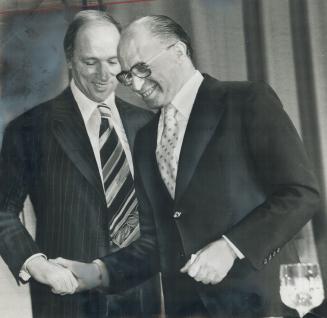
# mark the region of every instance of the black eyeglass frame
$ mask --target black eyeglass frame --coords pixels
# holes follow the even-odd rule
[[[158,58],[164,53],[177,44],[180,41],[177,41],[159,52],[159,53],[150,58],[147,62],[139,62],[132,66],[129,71],[122,71],[118,74],[116,76],[117,80],[122,84],[125,86],[131,86],[132,84],[133,79],[133,75],[139,78],[143,79],[148,77],[151,76],[152,72],[150,67],[149,64]]]

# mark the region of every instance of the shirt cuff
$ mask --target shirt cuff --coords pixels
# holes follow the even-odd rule
[[[100,279],[101,285],[100,289],[102,288],[106,289],[105,288],[109,287],[109,275],[106,266],[103,261],[102,261],[99,259],[95,259],[92,263],[96,264],[99,270],[100,275]]]
[[[19,275],[20,279],[24,282],[27,282],[31,277],[30,273],[28,272],[27,267],[28,262],[37,257],[41,256],[47,259],[46,255],[45,255],[41,253],[36,253],[29,257],[24,263],[19,273]]]
[[[243,253],[224,235],[222,235],[223,239],[225,240],[235,253],[239,259],[244,259],[245,257]]]

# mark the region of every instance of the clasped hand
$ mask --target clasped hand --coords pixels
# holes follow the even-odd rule
[[[77,280],[73,274],[70,270],[53,262],[46,260],[44,257],[40,256],[29,261],[27,265],[27,269],[31,276],[38,282],[43,284],[48,285],[53,293],[62,295],[69,294],[73,294],[77,290],[78,286]]]
[[[37,281],[50,287],[52,292],[56,294],[63,295],[70,294],[99,287],[101,283],[99,270],[96,264],[92,263],[83,263],[59,258],[47,260],[42,257],[36,257],[27,264],[27,268],[32,277]]]
[[[183,267],[180,271],[187,274],[198,282],[201,282],[205,284],[217,284],[225,278],[232,267],[237,256],[233,250],[224,239],[220,239],[211,243],[210,243],[196,253]]]

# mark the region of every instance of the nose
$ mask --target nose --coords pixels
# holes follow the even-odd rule
[[[98,75],[100,79],[100,80],[104,82],[108,80],[110,72],[110,70],[108,66],[104,63],[99,63],[97,71]]]
[[[133,74],[132,77],[132,87],[133,91],[140,91],[144,83],[145,79],[141,78],[138,77]]]

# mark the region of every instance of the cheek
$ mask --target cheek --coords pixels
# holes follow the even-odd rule
[[[84,64],[80,64],[75,68],[78,70],[77,73],[81,80],[88,80],[88,78],[91,78],[96,71],[95,68],[95,66],[88,66]]]
[[[91,67],[84,67],[81,71],[81,76],[84,80],[88,80],[92,78],[93,78],[93,77],[95,73],[95,71],[93,67],[89,68]]]
[[[110,72],[116,76],[117,74],[121,72],[121,68],[120,64],[117,64],[110,67]]]
[[[161,79],[163,88],[168,91],[171,91],[175,84],[176,79],[178,75],[177,73],[176,75],[175,69],[173,69],[169,67],[167,67],[164,72],[161,73]]]
[[[168,73],[166,78],[167,86],[169,88],[169,92],[174,95],[178,92],[175,90],[180,89],[181,85],[181,75],[177,70],[177,68],[172,68],[169,73]]]
[[[173,93],[174,89],[175,83],[173,79],[169,77],[166,77],[163,84],[163,90],[165,94],[170,96]]]

